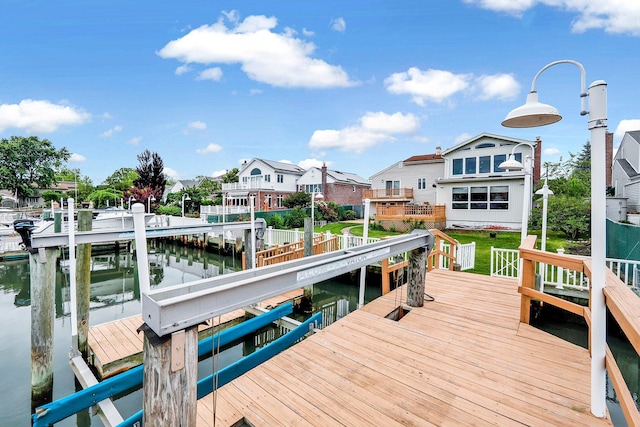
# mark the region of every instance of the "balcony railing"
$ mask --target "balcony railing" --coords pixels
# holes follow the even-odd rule
[[[376,219],[387,217],[418,217],[441,218],[446,218],[446,210],[445,205],[420,205],[404,204],[406,205],[388,206],[382,206],[380,205],[376,206]]]
[[[364,198],[375,199],[413,199],[413,188],[394,188],[392,189],[368,189],[364,190]]]

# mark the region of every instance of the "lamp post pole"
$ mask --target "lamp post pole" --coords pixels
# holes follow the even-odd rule
[[[604,296],[606,273],[606,153],[605,145],[607,124],[607,83],[602,80],[597,80],[590,85],[587,92],[585,88],[586,73],[581,63],[571,60],[559,60],[547,64],[535,75],[525,105],[512,110],[501,124],[507,127],[526,128],[547,125],[557,122],[562,118],[554,107],[539,102],[535,86],[537,79],[542,72],[553,66],[564,63],[572,64],[578,67],[581,73],[581,115],[588,115],[588,128],[591,134],[591,273],[590,310],[591,314],[590,331],[591,371],[591,413],[598,417],[606,417],[606,374],[605,363],[606,341],[606,308]],[[585,109],[587,96],[589,100],[589,111]]]
[[[154,196],[152,195],[147,199],[148,205],[148,210],[147,208],[148,213],[151,213],[151,202],[155,201],[156,200]]]
[[[532,178],[533,160],[531,156],[525,156],[524,165],[515,160],[515,149],[521,145],[528,145],[534,155],[535,149],[532,144],[525,142],[521,142],[514,146],[508,160],[501,163],[498,167],[502,169],[511,170],[524,170],[524,186],[523,203],[521,225],[521,243],[524,242],[528,232],[528,219],[531,207],[531,196]]]
[[[187,193],[183,193],[181,203],[181,215],[184,219],[185,213],[185,206],[184,204],[185,200],[187,201],[191,200],[188,194]]]

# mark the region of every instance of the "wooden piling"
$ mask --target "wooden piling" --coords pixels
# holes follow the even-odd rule
[[[51,400],[53,392],[53,373],[54,369],[53,358],[53,339],[55,315],[55,298],[56,264],[58,252],[58,248],[47,248],[29,256],[30,266],[31,300],[31,399],[33,408]]]
[[[145,336],[144,341],[143,424],[146,427],[183,426],[195,426],[197,418],[197,390],[198,340],[197,327],[192,327],[172,334],[165,337],[158,337],[149,327],[143,326]]]
[[[255,261],[252,256],[253,252],[252,248],[255,243],[256,242],[252,242],[252,234],[250,230],[244,230],[244,251],[246,255],[246,269],[251,269],[255,267]]]
[[[89,314],[90,302],[90,289],[91,247],[91,243],[76,245],[76,269],[77,315],[78,349],[86,359],[88,353]],[[77,211],[78,225],[78,231],[92,231],[92,211],[87,209]]]
[[[310,218],[304,218],[304,256],[314,256],[313,237],[313,225]],[[313,300],[314,286],[310,285],[303,288],[303,295],[300,302],[300,306],[303,312],[307,313],[311,313],[313,310]]]
[[[408,268],[407,305],[411,307],[422,307],[424,303],[425,285],[426,273],[427,253],[426,248],[418,248],[413,250],[409,253]]]

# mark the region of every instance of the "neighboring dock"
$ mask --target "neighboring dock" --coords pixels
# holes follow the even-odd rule
[[[588,350],[520,322],[521,297],[516,280],[441,270],[432,270],[426,276],[426,292],[436,299],[419,308],[414,308],[397,321],[385,317],[406,302],[406,286],[384,295],[224,386],[216,394],[207,396],[198,402],[198,426],[214,426],[213,401],[217,401],[216,426],[242,425],[241,419],[254,426],[301,425],[320,426],[343,425],[375,426],[414,425],[426,426],[454,425],[609,426],[611,420],[595,418],[590,412],[590,358]]]
[[[89,363],[93,365],[99,377],[103,379],[125,371],[141,364],[143,359],[143,334],[136,331],[143,323],[140,315],[130,317],[94,326],[89,329],[88,343],[89,347]],[[258,306],[265,309],[270,309],[289,301],[295,302],[301,298],[303,293],[302,289],[298,289],[261,302]],[[243,308],[225,314],[219,318],[214,318],[213,327],[223,329],[238,323],[244,319],[246,312]],[[212,324],[207,323],[199,327],[200,338],[210,336]]]

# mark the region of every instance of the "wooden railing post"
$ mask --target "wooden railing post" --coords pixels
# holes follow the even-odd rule
[[[520,247],[520,258],[522,259],[521,284],[522,288],[535,289],[535,261],[527,258],[523,256],[522,249],[535,249],[536,236],[532,235],[527,237],[522,243]],[[530,323],[530,310],[531,298],[524,293],[521,293],[521,299],[520,322],[528,324]]]

